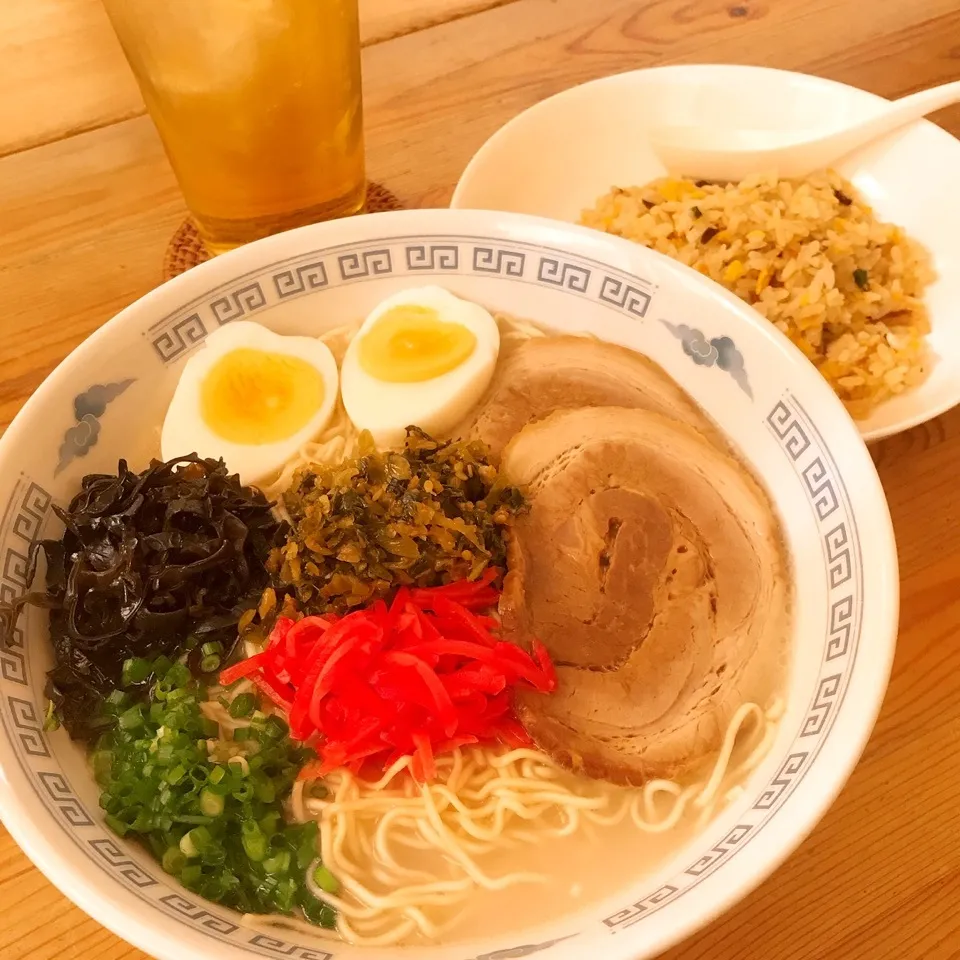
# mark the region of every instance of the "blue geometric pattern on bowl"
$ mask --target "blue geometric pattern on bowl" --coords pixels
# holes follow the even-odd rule
[[[74,415],[77,422],[65,431],[63,440],[59,449],[59,458],[54,473],[57,474],[75,458],[85,456],[98,441],[101,427],[100,420],[110,402],[120,395],[135,381],[131,378],[119,382],[93,385],[74,398]]]
[[[633,320],[645,319],[656,292],[656,285],[634,274],[589,259],[519,241],[505,245],[497,239],[424,236],[341,245],[277,262],[256,273],[224,284],[187,304],[150,327],[149,338],[156,356],[165,364],[179,361],[203,342],[209,332],[225,324],[302,296],[389,276],[418,277],[431,274],[443,277],[458,273],[514,279],[586,298]]]
[[[700,330],[684,324],[673,324],[664,319],[660,321],[676,337],[680,340],[683,350],[696,364],[709,367],[714,365],[727,372],[752,400],[753,393],[749,383],[743,357],[731,338],[723,336],[708,340]]]
[[[803,780],[826,743],[847,694],[860,643],[864,592],[861,544],[851,498],[834,457],[798,399],[785,392],[762,420],[798,477],[818,530],[827,571],[828,623],[822,642],[821,667],[799,729],[781,764],[753,804],[721,840],[652,893],[612,913],[601,922],[612,934],[630,927],[687,894],[760,835]],[[657,291],[652,283],[604,264],[536,244],[479,238],[416,236],[384,242],[345,244],[282,260],[207,293],[154,324],[147,335],[159,363],[180,360],[218,326],[294,297],[320,294],[339,284],[362,282],[395,272],[399,264],[420,274],[460,271],[547,286],[576,298],[590,298],[632,320],[643,320]],[[43,721],[43,699],[32,694],[30,653],[25,647],[25,630],[21,626],[10,649],[0,649],[0,726],[39,802],[63,831],[63,842],[75,845],[150,909],[156,909],[244,955],[303,960],[336,960],[325,948],[301,946],[236,924],[234,916],[178,887],[156,864],[141,865],[99,820],[98,811],[87,810],[57,763]],[[50,493],[30,478],[21,475],[7,504],[0,504],[0,602],[9,602],[24,594],[30,549],[55,524]],[[707,340],[699,330],[663,321],[696,363],[726,370],[752,399],[742,355],[726,336]],[[88,423],[89,435],[78,435],[72,456],[82,456],[96,441],[105,407],[134,381],[124,380],[88,388],[73,403],[77,424]],[[513,960],[551,949],[559,940],[495,951],[473,960]]]

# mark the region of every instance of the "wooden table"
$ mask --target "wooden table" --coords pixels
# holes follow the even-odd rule
[[[960,76],[960,7],[955,0],[510,0],[362,0],[369,171],[409,206],[445,206],[462,167],[486,137],[517,111],[572,84],[625,69],[674,62],[731,62],[789,67],[844,81],[892,98]],[[671,960],[943,960],[960,957],[960,487],[960,410],[877,446],[875,456],[894,516],[902,563],[902,628],[891,686],[875,733],[851,781],[819,827],[782,869],[731,912],[667,955]],[[97,0],[2,0],[0,10],[0,429],[59,361],[98,325],[158,283],[165,246],[185,214],[183,200]],[[0,827],[0,956],[5,960],[129,960],[144,957],[82,914],[40,875]],[[960,135],[960,107],[935,118]]]

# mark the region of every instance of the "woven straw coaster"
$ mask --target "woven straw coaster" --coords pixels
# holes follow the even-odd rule
[[[196,226],[192,219],[186,219],[171,239],[165,254],[163,264],[163,279],[168,280],[209,259],[209,254],[203,244]],[[364,213],[375,213],[402,209],[402,206],[394,194],[378,183],[369,183],[367,191],[367,197]]]

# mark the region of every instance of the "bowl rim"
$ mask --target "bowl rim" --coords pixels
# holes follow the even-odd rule
[[[786,860],[818,823],[846,783],[869,738],[884,697],[895,650],[899,600],[899,582],[896,547],[890,515],[876,469],[851,420],[831,390],[789,341],[732,293],[676,261],[631,243],[581,226],[525,214],[440,208],[380,213],[358,218],[345,227],[342,221],[312,225],[272,237],[216,258],[150,291],[102,325],[66,356],[36,389],[0,439],[0,465],[6,461],[19,444],[29,442],[30,423],[58,393],[68,370],[95,357],[116,330],[127,324],[146,326],[137,316],[159,313],[164,303],[208,278],[210,288],[220,279],[240,276],[247,270],[266,270],[275,253],[287,248],[292,258],[331,242],[344,230],[359,237],[394,239],[403,235],[389,226],[409,223],[416,229],[433,218],[438,226],[422,228],[461,237],[479,233],[506,235],[511,229],[527,236],[532,242],[569,246],[569,237],[557,234],[558,229],[588,242],[595,256],[599,247],[621,252],[627,262],[653,257],[664,271],[681,277],[682,282],[704,285],[771,346],[787,350],[795,375],[839,414],[856,449],[852,455],[864,465],[868,486],[858,491],[858,500],[871,501],[867,514],[880,547],[871,556],[869,566],[880,603],[874,607],[875,634],[869,638],[874,660],[851,671],[851,679],[866,684],[865,702],[856,714],[848,713],[843,745],[833,739],[840,760],[831,768],[821,763],[815,801],[779,835],[786,838],[767,845],[748,875],[711,895],[704,909],[696,910],[651,942],[658,952],[682,940],[714,919],[753,890]],[[227,951],[212,944],[196,945],[186,929],[171,937],[154,922],[155,910],[131,912],[124,908],[130,894],[123,889],[100,892],[100,877],[90,882],[88,868],[75,866],[43,828],[51,818],[45,809],[30,809],[26,795],[14,790],[0,763],[0,803],[9,832],[46,877],[91,917],[143,950],[163,949],[163,957],[187,957],[198,960]],[[623,937],[609,942],[604,952],[613,960],[630,960],[636,954]],[[550,230],[551,240],[541,240],[543,228]]]
[[[582,82],[537,101],[508,120],[486,139],[470,158],[457,181],[449,204],[452,209],[488,209],[470,206],[464,198],[479,170],[490,161],[490,157],[511,133],[542,107],[554,101],[559,101],[584,88],[627,84],[632,77],[657,75],[692,76],[702,73],[705,79],[715,73],[754,75],[758,83],[774,74],[782,80],[790,78],[795,82],[800,79],[805,87],[850,92],[864,100],[882,104],[892,103],[890,99],[853,85],[807,73],[780,68],[746,64],[694,63],[690,64],[670,64],[626,70]],[[858,429],[865,442],[869,444],[900,433],[936,418],[960,404],[960,386],[952,400],[948,394],[924,409],[902,417],[893,424],[866,429]],[[944,129],[926,118],[922,118],[910,126],[918,126],[938,136],[945,149],[958,149],[960,141]],[[956,158],[960,161],[960,149]]]

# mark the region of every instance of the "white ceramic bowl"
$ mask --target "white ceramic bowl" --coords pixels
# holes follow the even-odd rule
[[[0,441],[0,599],[9,600],[23,592],[28,552],[35,538],[60,534],[52,506],[70,499],[84,473],[114,470],[120,456],[141,468],[158,451],[159,425],[185,359],[211,330],[240,317],[253,318],[282,333],[313,333],[360,317],[377,301],[407,284],[439,283],[468,298],[569,332],[586,331],[649,354],[685,387],[730,436],[766,483],[782,515],[795,566],[798,599],[786,713],[770,755],[745,785],[745,792],[699,835],[610,897],[546,924],[503,933],[492,924],[488,939],[415,950],[418,960],[504,960],[536,954],[544,960],[635,960],[655,955],[720,913],[776,867],[810,830],[843,785],[869,734],[887,682],[897,625],[898,567],[888,511],[872,462],[854,426],[824,382],[788,343],[738,300],[699,275],[633,244],[574,226],[511,214],[436,210],[373,215],[310,227],[262,241],[192,270],[135,303],[82,344],[41,386]],[[305,960],[401,960],[411,952],[324,944],[294,933],[266,935],[238,925],[238,917],[183,890],[137,847],[114,837],[102,824],[95,789],[82,754],[62,732],[42,732],[44,671],[50,663],[44,613],[30,608],[13,649],[0,651],[0,808],[5,824],[30,857],[63,892],[104,925],[162,960],[233,960],[253,956]],[[723,369],[710,341],[725,336]]]
[[[513,211],[573,221],[613,185],[641,185],[668,172],[648,143],[648,130],[661,125],[702,126],[710,142],[723,142],[724,132],[739,129],[790,133],[798,138],[851,124],[877,112],[887,101],[857,88],[807,75],[758,67],[698,65],[662,67],[620,74],[572,88],[531,107],[504,126],[485,143],[466,167],[450,205],[454,207]],[[960,142],[928,121],[922,121],[842,160],[836,168],[858,188],[882,218],[902,225],[931,252],[939,279],[927,291],[932,330],[929,339],[933,361],[931,374],[921,386],[882,405],[858,425],[867,441],[894,434],[942,413],[960,402],[960,212],[957,172],[960,167]]]

